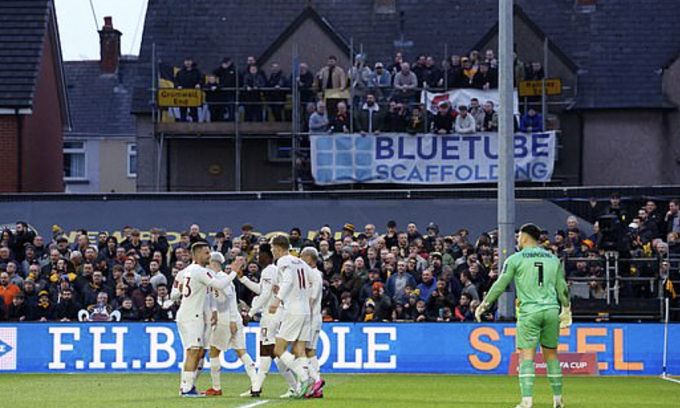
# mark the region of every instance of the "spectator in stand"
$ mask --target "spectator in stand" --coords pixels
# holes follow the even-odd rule
[[[332,90],[337,91],[344,91],[347,86],[347,78],[345,72],[341,67],[337,66],[337,57],[333,55],[328,56],[327,65],[320,70],[317,75],[321,91],[326,95],[328,91]]]
[[[167,278],[163,274],[160,269],[160,265],[158,261],[152,260],[150,263],[150,269],[149,273],[152,286],[155,290],[160,285],[167,285]]]
[[[150,295],[155,297],[155,292],[150,282],[150,276],[142,276],[140,282],[139,286],[132,293],[132,298],[136,308],[140,309],[144,306],[145,302],[145,298]]]
[[[156,302],[155,296],[151,295],[147,295],[144,299],[144,303],[143,307],[139,310],[140,320],[146,322],[152,322],[160,320],[160,309]]]
[[[38,293],[40,292],[37,288],[35,282],[32,278],[27,278],[24,283],[23,292],[25,299],[26,303],[32,308],[38,305]]]
[[[267,80],[264,74],[259,69],[257,65],[254,64],[249,66],[247,71],[243,78],[243,99],[245,114],[245,121],[254,122],[261,122],[263,119],[262,98],[261,89],[267,87]]]
[[[170,299],[168,287],[162,284],[157,287],[157,294],[156,301],[159,308],[159,321],[174,321],[176,316],[176,307],[175,302]]]
[[[389,72],[393,79],[397,73],[401,71],[404,60],[403,54],[401,52],[397,52],[395,55],[393,62],[388,68]]]
[[[380,282],[374,282],[372,285],[372,293],[369,299],[371,299],[375,304],[375,314],[373,320],[379,322],[389,320],[392,314],[393,306],[392,301],[389,296],[385,293],[384,285]]]
[[[406,131],[406,127],[409,121],[408,112],[404,105],[395,99],[391,99],[388,106],[388,109],[385,115],[384,122],[384,130],[387,132],[396,132],[400,133]]]
[[[437,66],[435,61],[432,56],[427,56],[425,62],[425,66],[423,72],[423,87],[430,89],[435,88],[439,88],[443,85],[443,81],[442,72]]]
[[[22,289],[24,284],[24,279],[17,274],[17,264],[14,260],[10,260],[7,264],[0,265],[0,272],[7,272],[8,274],[10,283],[15,285]]]
[[[78,312],[82,309],[82,305],[78,301],[74,299],[74,295],[73,290],[69,287],[62,289],[56,307],[56,320],[63,322],[76,321],[78,320]]]
[[[476,73],[477,73],[477,69],[473,65],[471,60],[467,57],[463,57],[461,60],[462,68],[461,72],[462,78],[457,79],[456,82],[459,88],[471,88],[473,79]]]
[[[498,69],[498,61],[495,57],[495,53],[492,49],[488,49],[485,53],[484,63],[488,64],[491,71],[496,70]]]
[[[29,230],[28,223],[21,221],[17,221],[15,227],[14,243],[15,245],[15,260],[19,263],[23,262],[25,258],[25,251],[26,245],[32,243],[36,235],[33,231]]]
[[[125,322],[128,321],[139,321],[139,314],[134,306],[131,298],[127,297],[123,300],[121,307],[117,309],[120,313],[121,317],[121,321]]]
[[[426,55],[422,54],[418,56],[416,61],[411,68],[412,72],[416,75],[417,79],[417,88],[424,88],[425,75],[426,65]]]
[[[494,75],[487,63],[482,63],[478,72],[474,76],[472,80],[472,87],[478,89],[483,90],[498,89],[498,79]]]
[[[406,263],[402,260],[397,261],[397,273],[390,276],[387,281],[386,286],[386,292],[395,303],[400,303],[406,301],[406,294],[405,289],[408,284],[414,289],[417,285],[416,281],[413,276],[406,272]]]
[[[433,270],[430,268],[423,270],[422,277],[422,282],[416,286],[420,294],[420,299],[426,302],[428,301],[432,293],[436,291],[437,285],[437,279],[433,275]]]
[[[347,73],[350,85],[353,89],[354,98],[353,103],[355,107],[359,107],[364,99],[371,80],[372,73],[369,67],[365,65],[366,54],[357,54],[355,57],[354,66],[349,69]]]
[[[32,316],[32,311],[26,303],[23,293],[19,292],[13,296],[8,306],[5,301],[5,305],[7,320],[12,322],[22,322],[31,320]]]
[[[676,199],[672,199],[669,204],[669,209],[664,218],[665,224],[665,233],[680,233],[680,200]]]
[[[481,63],[480,54],[478,50],[472,50],[469,55],[471,66],[477,71],[479,71],[479,68]]]
[[[309,123],[309,129],[310,133],[325,133],[329,131],[330,124],[326,110],[325,102],[319,101],[316,105],[316,111],[310,116]]]
[[[478,126],[478,131],[482,130],[481,129],[480,123],[482,116],[483,118],[484,110],[483,108],[480,104],[478,99],[476,98],[471,98],[470,100],[470,104],[468,109],[468,113],[474,117]]]
[[[351,127],[351,121],[350,114],[347,108],[347,104],[343,101],[340,101],[336,106],[337,112],[330,122],[330,127],[329,131],[333,133],[350,133]]]
[[[425,322],[430,321],[429,317],[427,314],[427,306],[426,302],[422,300],[418,300],[416,304],[415,311],[415,322]]]
[[[302,105],[306,107],[310,103],[314,102],[314,94],[313,90],[314,86],[314,76],[309,70],[309,66],[303,62],[299,64],[299,76],[297,77],[298,87],[300,95],[300,100]]]
[[[273,62],[271,66],[271,71],[266,86],[271,89],[266,90],[266,101],[271,102],[269,105],[274,121],[285,121],[284,112],[284,107],[286,100],[286,94],[290,88],[289,77],[284,75],[279,64],[277,62]]]
[[[456,118],[455,123],[455,133],[460,134],[472,134],[476,133],[476,125],[474,117],[469,115],[467,106],[463,105],[459,105],[459,114]]]
[[[542,117],[534,108],[530,108],[527,113],[523,115],[521,120],[520,127],[520,131],[528,133],[540,132],[543,131],[543,121]]]
[[[210,115],[210,122],[220,122],[224,120],[224,116],[226,99],[224,92],[219,89],[219,85],[217,77],[214,75],[208,75],[206,84],[204,90],[206,101]]]
[[[526,71],[524,63],[519,59],[517,54],[513,52],[513,61],[514,87],[517,88],[519,81],[525,80],[526,75]]]
[[[232,59],[228,57],[224,57],[221,62],[220,66],[213,71],[213,75],[217,78],[219,87],[218,87],[220,94],[221,109],[217,111],[217,115],[221,120],[226,116],[229,121],[235,121],[235,106],[234,106],[238,77],[238,73]]]
[[[467,293],[463,293],[460,298],[459,302],[455,309],[455,316],[460,322],[471,321],[473,320],[474,316],[471,312],[470,305],[472,301],[472,297]]]
[[[32,311],[32,315],[30,320],[34,320],[42,322],[52,321],[56,319],[56,307],[50,300],[48,291],[44,290],[39,293],[39,299],[37,307]]]
[[[389,71],[385,69],[382,62],[376,62],[374,66],[374,70],[371,74],[369,81],[369,87],[375,94],[379,101],[384,101],[388,97],[389,93],[388,92],[392,85],[392,78]]]
[[[467,78],[463,75],[463,68],[460,55],[451,55],[449,60],[449,64],[446,81],[449,89],[456,88],[464,88],[467,82],[466,81]]]
[[[484,103],[483,114],[478,117],[479,122],[477,123],[477,127],[483,132],[498,132],[498,115],[494,108],[494,104],[491,100]]]
[[[355,130],[360,132],[362,136],[371,135],[376,135],[380,133],[382,129],[384,119],[380,107],[376,101],[375,97],[371,92],[366,95],[366,101],[356,117]]]
[[[526,80],[542,80],[544,77],[544,71],[540,62],[534,62],[530,63],[527,67],[525,77]]]
[[[351,293],[347,292],[343,292],[341,296],[341,303],[339,309],[339,316],[338,321],[343,322],[356,322],[358,318],[359,314],[359,310],[357,304],[353,299]]]
[[[192,58],[188,57],[184,59],[183,67],[175,76],[175,87],[178,89],[201,89],[203,79],[203,75],[194,62]],[[196,108],[189,108],[189,114],[194,122],[198,122],[198,112]],[[187,108],[180,108],[180,122],[187,122]]]
[[[448,134],[452,132],[457,114],[455,110],[451,109],[448,100],[444,100],[439,103],[438,108],[438,112],[434,117],[432,123],[432,127],[431,132],[439,134]]]
[[[416,90],[418,87],[418,79],[415,73],[411,71],[410,66],[406,61],[401,66],[401,70],[394,77],[394,89],[395,89],[393,97],[400,101],[401,103],[412,104],[416,98]]]
[[[10,275],[6,272],[0,272],[0,295],[4,300],[5,307],[9,307],[12,302],[13,297],[22,292],[17,285],[10,283]]]
[[[469,295],[470,299],[479,301],[479,297],[477,289],[473,281],[472,275],[470,270],[463,270],[460,274],[460,281],[463,287],[462,293]]]
[[[406,132],[412,135],[426,133],[426,120],[422,110],[420,106],[414,106],[411,112],[411,116],[407,123]]]

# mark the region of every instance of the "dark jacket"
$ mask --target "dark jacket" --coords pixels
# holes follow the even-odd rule
[[[351,119],[349,111],[344,115],[340,115],[339,113],[333,117],[330,121],[331,122],[330,127],[331,132],[338,133],[342,133],[346,131],[349,132],[351,128],[350,123],[351,125]]]
[[[25,322],[32,319],[32,312],[29,306],[24,302],[18,307],[11,303],[7,309],[7,321],[21,321],[22,316]]]
[[[198,85],[201,85],[203,81],[203,74],[195,66],[190,70],[183,68],[177,73],[175,77],[175,86],[179,88],[188,89],[194,88]]]
[[[491,71],[490,71],[485,74],[478,72],[475,74],[472,80],[472,87],[478,89],[482,89],[486,83],[489,83],[489,89],[494,89],[498,88],[498,81]]]
[[[360,132],[371,132],[382,131],[384,123],[383,115],[380,109],[376,110],[370,110],[362,108],[356,116],[355,125],[355,131]]]
[[[219,67],[213,71],[214,76],[218,78],[219,84],[219,88],[230,88],[232,89],[237,87],[237,77],[238,73],[233,64],[230,64],[227,68]]]
[[[82,308],[81,304],[76,301],[74,298],[69,301],[65,301],[64,299],[61,299],[56,308],[56,319],[59,320],[66,318],[72,321],[78,321],[78,313]]]
[[[50,302],[46,305],[39,305],[34,309],[30,320],[40,320],[44,318],[49,321],[55,320],[56,316],[56,308],[54,304]]]
[[[408,121],[408,117],[405,110],[401,111],[397,110],[386,112],[383,123],[384,123],[383,129],[387,132],[405,132]]]
[[[355,301],[353,299],[350,306],[348,309],[343,309],[342,304],[339,308],[339,322],[356,322],[359,316],[359,309]]]
[[[117,310],[121,313],[121,321],[139,321],[140,319],[139,315],[137,311],[134,307],[131,309],[125,309],[121,307]]]
[[[432,132],[437,133],[441,130],[445,130],[447,134],[452,132],[457,114],[455,111],[449,109],[446,114],[442,115],[441,112],[437,112],[433,119],[432,126]]]

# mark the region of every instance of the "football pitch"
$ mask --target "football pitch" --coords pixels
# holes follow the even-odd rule
[[[245,374],[222,374],[223,396],[198,399],[183,399],[178,396],[179,376],[172,374],[15,374],[0,376],[0,392],[3,407],[73,407],[82,408],[96,406],[109,408],[120,407],[148,408],[197,407],[245,408],[264,407],[340,407],[344,408],[365,407],[375,408],[466,407],[512,408],[520,401],[517,377],[497,376],[390,375],[328,375],[324,400],[281,400],[277,397],[287,389],[279,374],[270,374],[261,399],[238,398],[238,394],[249,388]],[[564,381],[564,395],[567,408],[587,407],[628,408],[677,406],[680,396],[680,384],[654,377],[567,377]],[[546,377],[537,377],[534,394],[534,407],[552,407],[551,391]],[[207,371],[199,378],[198,390],[210,388],[210,377]]]

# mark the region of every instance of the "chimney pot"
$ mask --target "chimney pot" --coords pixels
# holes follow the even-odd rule
[[[104,27],[99,31],[100,41],[100,53],[101,57],[100,62],[100,68],[102,73],[111,74],[115,74],[118,70],[119,62],[121,54],[121,45],[120,38],[122,33],[114,28],[112,22],[112,17],[108,16],[104,18]]]

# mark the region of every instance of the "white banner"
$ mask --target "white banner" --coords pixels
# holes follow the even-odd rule
[[[431,112],[436,114],[438,110],[438,105],[443,101],[448,101],[456,111],[460,105],[470,106],[470,99],[477,98],[482,107],[487,100],[493,102],[497,111],[500,104],[499,90],[489,90],[467,89],[453,90],[441,93],[421,92],[421,101]],[[519,104],[517,91],[513,91],[514,109],[514,115],[519,117]]]
[[[363,137],[359,134],[323,134],[311,135],[312,174],[317,185],[357,183],[438,184],[495,183],[498,178],[498,133],[480,133],[472,135],[429,135],[387,134]],[[550,182],[554,168],[555,156],[555,131],[530,134],[514,134],[516,181]]]

